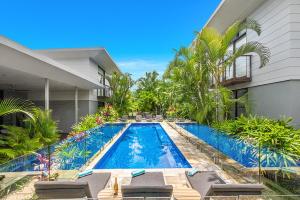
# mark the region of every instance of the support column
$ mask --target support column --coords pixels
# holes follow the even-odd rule
[[[47,77],[45,80],[45,110],[49,110],[49,80]]]
[[[75,87],[75,123],[78,123],[78,89],[79,88]]]

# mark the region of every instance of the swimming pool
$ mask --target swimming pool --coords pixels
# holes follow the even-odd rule
[[[191,166],[164,130],[159,123],[133,123],[127,128],[123,134],[94,167],[94,169],[127,169],[150,168],[190,168]]]
[[[59,153],[52,156],[52,163],[55,163],[51,166],[62,170],[68,170],[79,169],[113,137],[123,128],[125,127],[125,123],[116,123],[112,124],[105,124],[101,126],[94,128],[84,132],[86,136],[81,139],[74,137],[64,140],[57,144],[51,146],[51,152],[54,152],[58,147],[64,145],[62,144],[68,143],[68,145],[63,151],[59,151]],[[38,154],[46,156],[47,154],[46,149],[40,149],[36,153],[25,155],[13,160],[0,166],[0,172],[9,172],[32,171],[40,171],[39,165],[41,164],[39,159]]]
[[[258,167],[258,149],[252,145],[244,142],[225,134],[218,132],[211,127],[194,123],[176,123],[178,125],[197,137],[221,152],[227,156],[233,159],[241,164],[246,167]],[[265,160],[261,163],[262,167],[280,167],[284,166],[283,159],[278,157],[276,161],[272,159],[269,163]],[[272,156],[273,152],[267,149],[262,149],[262,154]],[[291,163],[289,163],[288,166],[296,166]],[[300,163],[297,164],[300,166]]]

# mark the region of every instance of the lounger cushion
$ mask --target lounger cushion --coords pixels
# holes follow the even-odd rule
[[[260,184],[212,184],[207,194],[207,196],[223,196],[242,195],[261,195],[262,191],[264,190],[264,186]]]
[[[199,172],[197,173],[193,176],[188,176],[187,173],[189,172],[186,172],[186,176],[192,188],[198,191],[202,197],[207,196],[207,192],[208,192],[212,184],[223,184],[225,183],[215,172],[211,171],[207,171],[205,172]]]
[[[111,176],[111,173],[94,173],[92,174],[78,179],[75,181],[79,183],[82,182],[88,182],[92,198],[97,198],[98,193],[105,188],[105,187]]]
[[[172,195],[173,190],[173,186],[172,185],[158,186],[138,186],[126,185],[121,187],[123,197],[171,197]]]
[[[105,187],[110,178],[111,174],[109,173],[93,173],[93,174],[80,178],[75,181],[40,181],[35,183],[35,191],[39,199],[60,199],[81,198],[85,197],[92,198],[97,198],[98,193]]]
[[[161,172],[146,172],[145,174],[135,177],[132,178],[131,181],[130,185],[135,186],[165,186],[165,182],[164,180],[163,173]]]
[[[64,199],[77,198],[81,198],[85,197],[92,198],[92,195],[89,188],[88,182],[84,181],[80,182],[70,181],[39,181],[34,184],[35,189],[35,192],[39,199]]]
[[[165,185],[163,174],[162,172],[146,172],[145,174],[135,177],[132,178],[130,185],[123,185],[121,189],[123,197],[172,197],[173,187],[172,185]]]

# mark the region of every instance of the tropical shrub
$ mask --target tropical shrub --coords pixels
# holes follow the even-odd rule
[[[295,165],[300,159],[300,130],[296,129],[289,124],[292,120],[291,118],[278,120],[275,120],[264,117],[250,115],[249,117],[241,116],[235,120],[228,120],[220,123],[216,123],[212,126],[220,131],[254,145],[261,148],[266,148],[272,151],[272,153],[258,152],[254,153],[262,153],[261,162],[266,162],[268,163],[277,162],[278,158],[282,158],[284,162],[280,163],[282,167],[287,167],[291,164]]]
[[[107,103],[104,107],[99,109],[99,112],[102,117],[102,119],[106,122],[113,122],[117,120],[119,116],[118,117],[118,113],[112,105],[108,104]]]
[[[101,125],[103,122],[101,115],[98,113],[94,113],[96,114],[91,114],[84,116],[80,118],[80,122],[72,126],[73,133],[70,134],[79,133],[88,130],[97,126]]]
[[[48,146],[58,141],[59,139],[59,132],[57,126],[57,122],[52,119],[52,114],[51,110],[47,110],[45,111],[37,108],[33,110],[34,118],[35,119],[30,119],[26,120],[28,128],[32,133],[35,136],[39,137],[39,142],[45,146]]]
[[[1,163],[25,154],[32,153],[38,149],[44,147],[48,147],[48,156],[50,156],[50,145],[58,141],[59,137],[57,126],[56,122],[51,118],[51,111],[45,111],[35,108],[31,110],[32,114],[32,118],[28,118],[24,120],[24,127],[8,126],[2,126],[7,130],[8,134],[3,134],[0,138],[0,153],[1,157],[0,161]]]
[[[174,106],[170,106],[167,111],[167,113],[166,111],[167,117],[172,118],[176,117],[176,108]]]
[[[27,154],[32,153],[36,150],[42,147],[42,144],[38,141],[40,140],[39,136],[35,135],[32,137],[30,137],[30,133],[29,129],[21,127],[11,126],[3,126],[7,131],[7,133],[0,136],[0,163],[2,163],[23,155]]]
[[[50,181],[51,173],[50,175],[51,169],[51,164],[52,166],[51,159],[51,145],[55,143],[59,140],[59,135],[57,127],[57,122],[53,120],[51,114],[51,110],[43,110],[36,108],[33,113],[34,113],[34,119],[30,119],[26,121],[29,123],[29,127],[30,131],[33,131],[33,134],[39,138],[39,143],[40,143],[45,147],[47,147],[48,165],[47,167],[48,171],[48,177]]]

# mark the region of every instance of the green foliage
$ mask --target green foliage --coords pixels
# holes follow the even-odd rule
[[[73,125],[72,130],[77,133],[85,131],[95,127],[101,124],[102,124],[102,119],[100,114],[98,113],[94,114],[91,114],[84,116],[80,118],[80,122],[76,124]]]
[[[257,34],[261,33],[260,25],[254,20],[249,19],[242,22],[238,21],[231,26],[222,34],[213,28],[205,28],[198,34],[196,39],[191,48],[182,48],[176,52],[175,58],[169,65],[163,76],[165,80],[173,85],[169,93],[173,93],[171,105],[175,106],[177,111],[183,116],[187,115],[198,122],[210,124],[214,121],[221,121],[229,116],[230,110],[233,104],[237,102],[246,103],[245,98],[233,99],[232,92],[221,84],[223,75],[228,67],[232,65],[237,58],[243,55],[251,53],[255,53],[260,57],[262,66],[266,65],[270,57],[270,50],[257,42],[248,42],[237,49],[233,52],[229,50],[232,41],[240,31],[247,29],[253,29]]]
[[[253,144],[257,146],[265,147],[274,152],[275,153],[262,155],[262,160],[269,162],[276,162],[278,157],[283,157],[284,160],[283,167],[287,167],[289,163],[294,163],[300,159],[300,130],[295,129],[290,123],[292,119],[291,118],[279,120],[273,120],[268,118],[255,116],[247,116],[249,117],[242,116],[234,120],[228,120],[220,123],[216,123],[212,126],[217,129],[225,133],[242,140]]]
[[[168,108],[170,104],[171,100],[172,97],[170,92],[171,86],[170,82],[167,82],[163,80],[159,79],[159,74],[155,71],[151,72],[147,72],[144,77],[140,78],[137,82],[137,90],[135,96],[137,101],[138,109],[139,111],[148,112],[165,115]]]
[[[117,120],[119,116],[117,112],[112,105],[106,104],[104,107],[99,109],[99,112],[102,117],[103,118],[105,122],[113,122]]]
[[[33,118],[32,109],[33,111],[34,105],[32,102],[26,100],[18,99],[5,99],[0,101],[0,116],[2,116],[6,115],[20,112],[25,114],[30,117]]]
[[[52,120],[51,115],[51,111],[44,111],[35,107],[32,111],[32,117],[25,120],[25,127],[7,126],[2,126],[7,130],[7,134],[2,135],[0,139],[0,146],[1,148],[0,153],[1,163],[17,157],[26,154],[31,153],[42,147],[48,146],[58,141],[59,137],[57,129],[57,125],[55,121]]]
[[[42,145],[39,141],[39,138],[36,134],[32,137],[30,137],[30,133],[28,129],[20,127],[12,126],[2,126],[7,130],[7,134],[1,136],[0,141],[0,148],[1,146],[0,152],[1,162],[7,161],[10,159],[12,159],[22,155],[31,153],[38,149],[42,147]]]
[[[114,73],[112,76],[111,80],[109,80],[111,88],[113,93],[111,99],[110,97],[110,101],[120,116],[123,115],[127,114],[130,110],[130,103],[131,93],[130,88],[133,86],[134,82],[131,77],[131,75],[127,73],[123,74],[118,73]]]
[[[52,114],[50,110],[45,111],[37,108],[33,111],[35,119],[33,120],[31,119],[26,121],[29,123],[29,127],[34,134],[35,135],[39,136],[40,143],[44,145],[44,146],[48,146],[58,141],[59,139],[59,135],[56,121],[53,120],[51,114]]]
[[[119,116],[118,115],[117,111],[114,108],[114,107],[108,104],[103,107],[104,108],[99,108],[99,110],[97,113],[93,114],[89,114],[80,118],[80,122],[76,124],[73,125],[72,128],[73,133],[70,134],[76,134],[96,127],[106,122],[113,122],[117,120]]]

